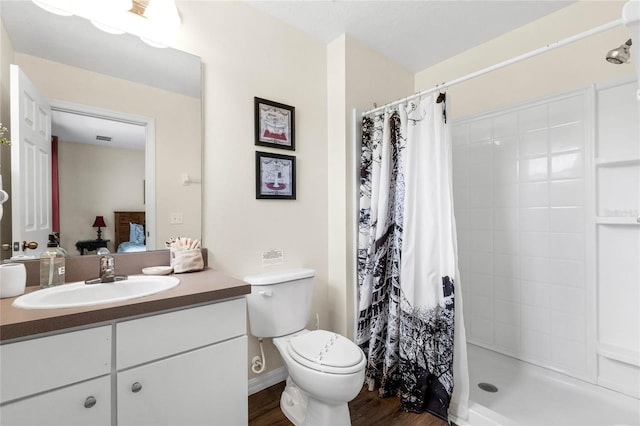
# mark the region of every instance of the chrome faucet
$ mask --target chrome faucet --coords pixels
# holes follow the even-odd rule
[[[104,256],[100,257],[100,265],[99,278],[91,279],[85,281],[85,284],[112,283],[116,281],[122,281],[128,278],[126,275],[115,275],[115,262],[113,256],[109,255]]]
[[[100,257],[100,283],[110,283],[115,281],[115,265],[113,256],[108,255]]]

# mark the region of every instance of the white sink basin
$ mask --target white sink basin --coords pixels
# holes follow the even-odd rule
[[[88,285],[83,282],[70,283],[55,287],[40,290],[20,296],[13,302],[13,306],[24,309],[52,309],[88,306],[122,301],[154,294],[176,287],[180,282],[178,278],[170,276],[134,275],[125,280],[112,283],[104,283]]]

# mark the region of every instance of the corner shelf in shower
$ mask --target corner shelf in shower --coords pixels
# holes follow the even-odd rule
[[[598,167],[608,167],[623,166],[640,165],[640,158],[595,158],[595,165]]]
[[[609,216],[597,216],[596,219],[596,224],[611,225],[633,225],[640,226],[640,223],[636,217],[631,217]]]
[[[614,168],[625,168],[629,167],[636,170],[634,173],[637,177],[637,169],[640,164],[640,157],[622,157],[605,157],[595,158],[595,166],[598,168],[604,168],[611,170]],[[618,216],[614,215],[610,216],[606,215],[596,217],[596,224],[603,225],[623,225],[640,226],[640,216],[635,215],[631,216],[625,215]]]

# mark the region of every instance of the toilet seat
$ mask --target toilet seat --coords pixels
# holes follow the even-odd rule
[[[288,353],[295,361],[304,366],[317,371],[336,374],[349,374],[357,372],[363,368],[364,364],[364,356],[360,348],[347,338],[338,334],[324,330],[315,330],[297,336],[290,339],[287,346]]]

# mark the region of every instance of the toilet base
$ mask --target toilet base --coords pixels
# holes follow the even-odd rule
[[[295,384],[290,377],[287,380],[285,389],[281,395],[280,404],[281,410],[290,421],[296,426],[351,426],[349,409],[347,403],[333,405],[311,398]]]
[[[330,405],[318,400],[310,399],[308,405],[304,423],[305,426],[351,426],[348,404],[344,403],[336,405]]]
[[[285,415],[294,425],[299,426],[304,424],[305,417],[307,410],[309,397],[296,385],[289,376],[286,381],[286,386],[282,394],[281,393],[280,404],[281,410]]]

